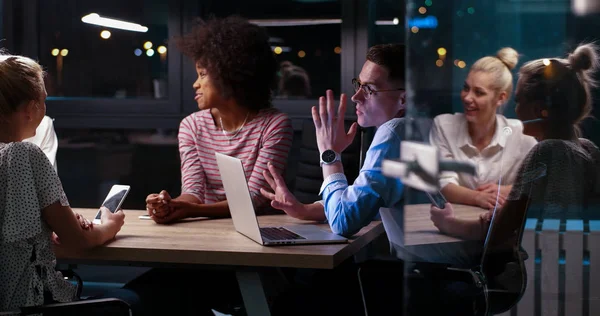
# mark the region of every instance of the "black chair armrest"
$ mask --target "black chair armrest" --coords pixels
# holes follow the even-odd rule
[[[86,315],[93,311],[98,311],[100,308],[105,315],[131,315],[130,305],[122,300],[114,298],[103,298],[101,299],[95,299],[83,300],[65,303],[57,303],[44,305],[24,307],[20,308],[20,315],[42,314],[46,316],[57,315]]]

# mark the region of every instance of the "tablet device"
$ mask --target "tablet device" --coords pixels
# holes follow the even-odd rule
[[[127,185],[113,185],[101,206],[107,207],[113,214],[120,208],[128,193],[131,187]],[[101,211],[99,210],[93,221],[94,224],[101,224]]]

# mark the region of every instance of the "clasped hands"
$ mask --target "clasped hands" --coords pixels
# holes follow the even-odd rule
[[[154,193],[147,196],[146,201],[146,209],[149,215],[156,223],[163,224],[170,223],[185,218],[184,209],[191,204],[185,201],[181,201],[177,199],[172,199],[170,195],[167,191],[163,190],[158,194]]]

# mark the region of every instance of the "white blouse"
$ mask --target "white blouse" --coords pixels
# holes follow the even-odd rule
[[[56,171],[57,168],[56,163],[56,156],[58,147],[58,143],[57,136],[54,129],[53,124],[53,119],[47,116],[45,116],[39,125],[36,130],[36,135],[30,138],[25,139],[22,141],[34,143],[39,146],[46,155]]]
[[[477,167],[477,172],[476,176],[469,175],[452,172],[442,172],[439,183],[442,188],[451,183],[472,189],[488,183],[496,183],[501,179],[501,185],[509,185],[514,183],[517,172],[524,158],[537,142],[534,138],[523,134],[523,126],[521,121],[514,119],[508,119],[501,115],[496,115],[496,129],[493,137],[489,145],[480,151],[473,145],[467,129],[467,121],[462,113],[444,114],[435,117],[430,134],[430,143],[438,148],[440,152],[440,158],[461,161],[469,161]]]
[[[56,260],[53,251],[51,237],[52,232],[41,216],[41,210],[58,201],[64,206],[68,206],[68,202],[57,174],[45,155],[38,146],[26,142],[0,143],[0,311],[13,310],[23,306],[39,305],[44,303],[44,292],[51,293],[54,300],[62,302],[75,300],[75,286],[64,279],[55,269]]]

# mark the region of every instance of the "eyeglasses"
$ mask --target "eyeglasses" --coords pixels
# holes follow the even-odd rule
[[[363,85],[357,78],[353,78],[352,81],[355,93],[360,89],[365,93],[365,98],[369,98],[372,95],[377,92],[401,91],[402,91],[406,90],[402,88],[395,89],[391,89],[375,90],[371,88],[367,85]]]

